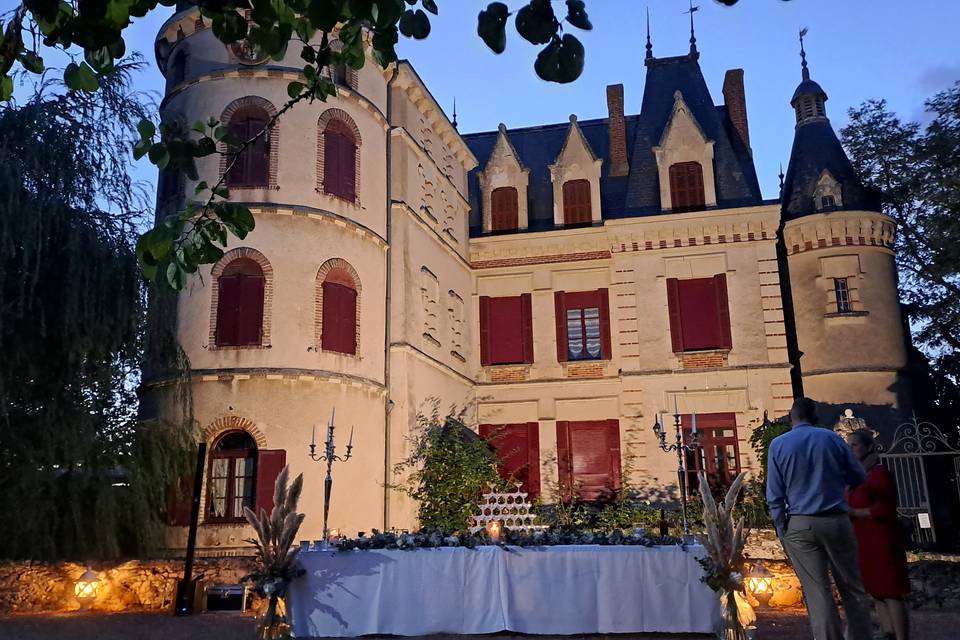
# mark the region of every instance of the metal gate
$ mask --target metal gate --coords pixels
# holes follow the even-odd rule
[[[892,443],[880,455],[886,467],[895,478],[898,496],[898,514],[904,519],[909,521],[913,531],[913,541],[919,544],[936,542],[936,532],[932,516],[924,459],[933,456],[957,456],[958,449],[952,446],[942,432],[933,423],[917,421],[915,414],[911,421],[897,426]],[[954,461],[954,466],[960,474],[960,457]],[[960,490],[960,475],[958,476],[958,490]]]

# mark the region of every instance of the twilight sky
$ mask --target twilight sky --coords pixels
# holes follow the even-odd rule
[[[744,0],[729,8],[710,0],[699,0],[695,26],[701,66],[715,103],[722,102],[721,88],[725,69],[743,67],[751,143],[764,198],[777,197],[778,162],[787,163],[792,142],[794,116],[788,102],[800,79],[798,29],[809,26],[806,47],[811,73],[828,94],[827,111],[836,130],[845,124],[847,109],[871,98],[884,98],[904,119],[923,119],[923,100],[960,79],[960,40],[955,33],[960,21],[960,2],[949,0]],[[639,113],[644,81],[644,9],[650,8],[655,57],[682,55],[689,49],[689,25],[686,0],[586,0],[593,32],[572,30],[586,46],[586,68],[579,81],[563,86],[542,82],[531,68],[538,49],[522,40],[509,22],[507,51],[498,57],[488,50],[476,34],[476,15],[488,0],[439,0],[440,17],[432,17],[433,30],[428,40],[418,42],[401,38],[400,55],[410,60],[436,98],[450,114],[455,96],[461,133],[495,129],[502,120],[509,128],[566,121],[571,112],[584,119],[606,116],[605,85],[624,83],[627,114]],[[160,9],[127,30],[128,49],[143,51],[152,65],[140,80],[141,89],[162,91],[162,79],[153,62],[153,41],[157,30],[173,9]],[[144,166],[144,177],[154,182],[156,171]],[[511,7],[521,6],[520,0],[506,0]],[[0,0],[1,12],[12,0]],[[558,14],[565,7],[557,0]]]

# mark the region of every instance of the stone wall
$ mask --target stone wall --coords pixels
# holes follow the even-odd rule
[[[100,583],[92,610],[115,611],[133,609],[163,609],[171,606],[176,582],[183,574],[183,560],[165,559],[161,560],[135,560],[113,563],[94,563],[89,567],[97,573]],[[0,613],[77,610],[79,606],[73,596],[74,583],[87,567],[76,563],[28,562],[0,562]],[[252,569],[252,558],[199,558],[194,565],[194,576],[204,579],[207,585],[220,584],[236,584]]]

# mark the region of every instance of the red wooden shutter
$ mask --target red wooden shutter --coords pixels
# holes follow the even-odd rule
[[[179,477],[168,490],[167,497],[165,519],[167,526],[190,526],[194,475],[191,474]]]
[[[342,138],[330,124],[324,132],[324,192],[333,195],[339,195],[343,189],[342,184],[343,181],[341,161],[342,153],[341,148]]]
[[[732,349],[732,338],[728,296],[727,279],[726,274],[719,274],[714,277],[714,286],[716,297],[716,305],[717,317],[719,326],[720,348],[727,349]]]
[[[274,506],[274,492],[276,480],[285,465],[285,450],[260,450],[258,454],[256,474],[255,503],[256,507],[255,511],[259,514],[261,509],[265,510],[267,514],[271,513]]]
[[[556,328],[557,354],[558,362],[564,362],[568,360],[567,327],[566,321],[565,294],[562,290],[555,292],[555,312]]]
[[[667,289],[669,316],[672,347],[673,352],[678,353],[684,351],[682,328],[682,321],[679,291],[679,281],[675,278],[667,278]]]
[[[685,162],[671,165],[669,169],[669,175],[672,205],[671,209],[678,212],[694,210],[702,208],[705,203],[705,196],[703,182],[702,168],[698,162]]]
[[[239,284],[239,300],[237,326],[237,345],[260,345],[262,340],[262,333],[264,298],[264,278],[256,276],[239,276],[238,280]]]
[[[492,320],[490,298],[487,296],[481,296],[479,300],[480,328],[480,358],[482,366],[487,366],[491,364],[490,345],[490,329]]]
[[[610,457],[610,475],[612,483],[612,487],[614,491],[619,491],[622,483],[621,453],[620,446],[619,419],[611,419],[606,421],[609,431],[608,437]]]
[[[265,132],[243,152],[247,155],[247,182],[248,186],[266,187],[269,183],[269,168],[270,146],[268,142],[269,132]],[[248,123],[248,139],[261,132],[268,123],[268,119],[250,119]]]
[[[601,359],[607,360],[612,359],[611,328],[611,318],[609,302],[609,293],[607,288],[598,289],[599,297],[600,322],[601,328]]]
[[[226,159],[227,165],[231,169],[227,172],[226,179],[226,183],[228,187],[245,185],[247,181],[247,173],[246,169],[247,159],[245,154],[238,152],[241,143],[249,139],[247,121],[242,118],[242,113],[239,117],[235,114],[227,126],[238,143],[231,146],[230,153]]]
[[[523,358],[522,362],[527,363],[534,363],[532,312],[532,303],[531,294],[527,293],[521,295],[521,318]]]
[[[564,183],[562,190],[564,219],[564,224],[580,224],[592,222],[590,184],[588,180],[573,180]]]
[[[218,279],[218,295],[216,333],[216,345],[221,346],[229,346],[238,344],[238,333],[240,290],[240,278],[233,276],[223,276]]]
[[[325,350],[354,355],[356,351],[356,319],[357,293],[355,289],[345,285],[333,282],[328,279],[322,285],[323,310],[322,319],[321,348]]]
[[[491,196],[491,231],[514,230],[518,228],[518,190],[512,187],[500,187],[492,191]]]
[[[340,151],[341,155],[340,161],[341,167],[341,188],[340,195],[347,200],[355,200],[356,196],[356,157],[357,149],[355,143],[352,138],[345,135],[341,135]]]
[[[557,446],[558,476],[560,488],[560,496],[562,501],[566,502],[571,500],[573,496],[572,492],[573,486],[570,429],[570,423],[567,421],[557,421],[556,425],[557,433]]]
[[[527,479],[525,488],[531,499],[535,499],[540,493],[540,468],[539,445],[539,422],[530,422],[526,424],[527,432]]]

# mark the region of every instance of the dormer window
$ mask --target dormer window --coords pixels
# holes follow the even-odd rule
[[[837,205],[833,195],[823,195],[821,199],[820,205],[821,209],[833,208]]]
[[[508,231],[518,229],[519,219],[519,200],[517,188],[511,187],[501,187],[493,190],[491,194],[491,231]]]
[[[573,225],[588,224],[592,223],[592,215],[590,181],[585,179],[578,179],[565,182],[562,189],[563,205],[563,223],[568,226]]]
[[[830,211],[835,210],[842,205],[841,186],[828,170],[825,169],[818,180],[813,195],[813,204],[817,211]]]
[[[705,209],[705,195],[702,166],[697,162],[684,162],[670,165],[669,174],[672,208],[673,212],[682,212],[700,210]]]

